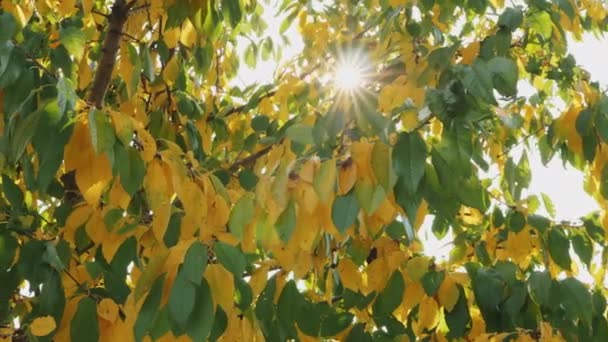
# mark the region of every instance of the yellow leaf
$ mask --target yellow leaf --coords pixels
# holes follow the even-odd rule
[[[74,208],[68,217],[65,224],[64,231],[64,236],[67,241],[74,245],[75,245],[75,233],[78,228],[85,224],[91,215],[93,210],[91,206],[85,204]]]
[[[361,276],[360,272],[358,268],[352,260],[348,258],[342,258],[339,263],[337,267],[338,272],[340,276],[343,286],[356,292],[359,290],[361,283]]]
[[[390,6],[394,7],[398,7],[404,5],[406,5],[409,0],[389,0],[389,2]]]
[[[402,113],[401,118],[401,122],[403,126],[404,130],[409,132],[413,130],[418,124],[419,120],[418,119],[418,115],[417,111],[413,110],[409,110]]]
[[[340,166],[339,171],[338,181],[339,185],[339,190],[338,195],[342,195],[348,193],[352,188],[354,186],[358,176],[357,171],[357,165],[350,159],[345,160]]]
[[[153,136],[152,136],[146,129],[143,128],[135,130],[135,134],[136,134],[140,144],[142,148],[141,154],[142,158],[145,162],[149,162],[153,159],[156,154],[157,150],[156,142]]]
[[[224,311],[231,312],[234,305],[233,302],[234,286],[233,279],[233,275],[222,266],[218,264],[212,264],[208,265],[204,275],[209,284],[214,302],[220,305]]]
[[[169,255],[169,250],[162,251],[164,252],[157,253],[153,256],[145,267],[137,282],[136,286],[134,290],[134,299],[136,302],[145,294],[150,290],[153,284],[154,280],[160,273]]]
[[[444,280],[441,285],[438,292],[438,296],[439,302],[448,312],[452,311],[452,310],[458,301],[460,293],[456,284],[452,278],[448,275]]]
[[[177,56],[173,56],[165,66],[162,72],[163,79],[170,85],[174,83],[177,78],[179,71],[180,65],[179,67],[178,60],[179,59]]]
[[[190,48],[192,48],[196,42],[197,37],[197,33],[196,30],[190,21],[190,20],[187,19],[182,26],[180,36],[180,43]]]
[[[93,206],[97,206],[104,190],[105,190],[112,178],[112,172],[110,163],[105,154],[97,154],[94,152],[87,123],[77,122],[74,126],[74,130],[73,134],[65,148],[64,159],[66,171],[76,170],[76,183],[86,201]]]
[[[77,9],[76,4],[76,0],[59,0],[61,1],[57,1],[56,8],[60,16],[65,17],[70,16],[75,13]]]
[[[460,49],[460,53],[462,57],[462,61],[461,59],[462,64],[469,64],[473,62],[473,61],[477,56],[479,52],[480,48],[480,44],[477,40],[464,47]]]
[[[30,332],[35,336],[45,336],[49,334],[56,329],[56,324],[55,319],[51,316],[45,316],[39,317],[34,319],[30,326]]]
[[[87,57],[87,52],[85,52],[79,63],[78,70],[78,88],[82,90],[86,88],[90,83],[92,79],[93,74],[92,69],[89,65],[89,61]]]
[[[249,283],[250,287],[251,287],[254,298],[261,293],[267,283],[268,277],[269,265],[263,265],[256,269],[251,276]]]
[[[439,316],[439,309],[436,301],[431,297],[425,295],[420,303],[419,311],[418,315],[419,319],[419,326],[423,329],[429,330],[433,328],[437,325]]]
[[[419,304],[425,293],[425,291],[420,282],[408,282],[405,287],[403,298],[402,308],[404,312],[403,313],[403,317],[407,316],[409,310],[413,308]]]
[[[418,256],[410,259],[407,264],[407,271],[410,278],[414,281],[419,281],[424,274],[428,272],[430,261],[429,257],[422,256]]]
[[[367,284],[366,293],[374,291],[378,292],[382,290],[386,285],[389,276],[386,261],[382,258],[377,258],[369,264],[366,268]]]
[[[180,29],[179,27],[175,27],[170,29],[163,32],[163,37],[166,44],[168,48],[175,48],[180,37]]]
[[[97,312],[100,317],[111,323],[115,322],[118,316],[119,309],[117,304],[113,300],[109,298],[103,298],[97,306]]]

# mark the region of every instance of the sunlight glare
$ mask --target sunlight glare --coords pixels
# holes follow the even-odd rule
[[[334,81],[337,88],[344,91],[351,91],[361,86],[363,81],[362,70],[358,66],[351,62],[342,63],[336,70],[334,77]]]

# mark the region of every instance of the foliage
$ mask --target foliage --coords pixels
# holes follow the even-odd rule
[[[255,0],[70,0],[0,1],[0,181],[0,340],[62,341],[221,340],[313,340],[331,338],[349,341],[394,340],[531,340],[608,341],[604,259],[608,216],[603,210],[573,222],[556,221],[550,197],[526,192],[532,176],[526,151],[538,148],[545,163],[556,157],[586,173],[585,190],[608,209],[608,98],[568,53],[567,40],[608,30],[607,7],[601,0],[535,0],[508,2],[500,0],[442,0],[284,1],[279,6],[282,33],[295,24],[305,41],[303,52],[277,70],[274,83],[239,87],[234,81],[242,62],[253,68],[261,59],[280,58],[282,43],[264,35],[263,6]],[[368,68],[366,84],[351,93],[338,90],[325,80],[342,55],[362,55]],[[436,237],[454,236],[449,261],[428,257],[418,231],[426,219]],[[531,82],[536,92],[528,98],[517,93],[520,82]],[[575,278],[581,266],[593,274],[591,287]],[[248,44],[242,57],[237,52],[237,41]],[[542,217],[541,202],[549,215]]]

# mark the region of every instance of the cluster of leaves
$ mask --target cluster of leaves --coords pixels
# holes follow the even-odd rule
[[[0,1],[0,176],[0,341],[226,340],[415,340],[608,340],[604,273],[607,214],[592,213],[581,222],[556,222],[551,198],[526,193],[532,177],[526,149],[539,149],[544,162],[557,157],[586,173],[585,190],[596,198],[603,210],[608,209],[608,98],[568,53],[566,40],[608,30],[608,10],[601,0],[534,0],[509,5],[500,0],[378,0],[321,2],[287,1],[277,4],[283,33],[296,24],[304,42],[304,51],[277,71],[275,83],[238,87],[232,81],[239,71],[238,41],[250,42],[241,58],[251,68],[261,59],[279,58],[281,43],[265,36],[264,7],[255,0],[68,0]],[[360,91],[342,92],[324,81],[342,55],[363,55],[372,68]],[[437,237],[454,236],[449,260],[433,260],[417,233],[426,219]],[[531,97],[518,96],[518,82],[531,82],[537,91]],[[576,278],[578,267],[586,267],[594,277],[590,287]],[[564,111],[556,105],[558,98],[568,105]],[[541,201],[549,215],[539,215]]]

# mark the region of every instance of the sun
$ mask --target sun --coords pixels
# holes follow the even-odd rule
[[[344,91],[352,91],[362,86],[364,80],[361,68],[354,63],[350,62],[345,62],[337,67],[335,71],[334,78],[334,83],[337,89]]]
[[[351,53],[349,54],[344,54],[337,59],[335,68],[333,74],[333,84],[337,91],[344,93],[353,94],[361,90],[364,86],[367,79],[366,75],[367,71],[366,61],[360,53]]]

